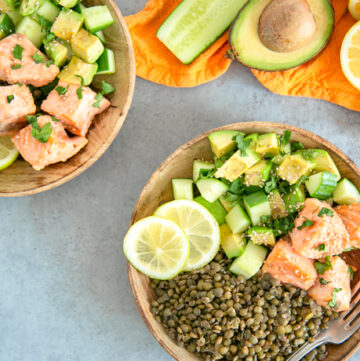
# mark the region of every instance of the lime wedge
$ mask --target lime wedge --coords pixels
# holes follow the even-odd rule
[[[10,136],[6,135],[2,136],[0,136],[0,170],[2,170],[10,166],[17,158],[19,154],[19,153],[12,141]]]
[[[137,270],[154,279],[166,280],[174,277],[182,271],[188,260],[190,247],[188,238],[180,227],[173,222],[157,217],[147,217],[134,224],[129,230],[125,237],[123,246],[124,252],[129,261]]]
[[[187,200],[175,200],[159,207],[155,213],[156,216],[173,221],[180,226],[188,237],[190,242],[190,254],[189,259],[183,271],[191,271],[202,267],[209,263],[215,256],[218,251],[220,244],[220,232],[218,222],[206,208],[196,202]]]

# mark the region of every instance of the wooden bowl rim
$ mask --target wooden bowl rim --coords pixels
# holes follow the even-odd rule
[[[276,129],[275,132],[283,130],[289,130],[302,136],[309,137],[315,142],[321,145],[321,149],[329,150],[334,153],[346,163],[356,175],[356,176],[360,178],[360,169],[346,154],[330,142],[314,133],[304,129],[294,126],[281,123],[255,121],[253,122],[243,122],[226,125],[209,130],[197,136],[178,148],[166,158],[154,172],[148,180],[141,193],[138,199],[131,217],[130,226],[133,225],[140,205],[147,191],[157,174],[163,170],[178,154],[207,137],[212,132],[224,130],[237,130],[241,131],[241,128],[252,127],[250,126],[259,127],[272,127]],[[164,340],[157,334],[143,311],[138,297],[135,291],[134,285],[134,281],[139,271],[137,271],[127,260],[127,269],[130,287],[135,301],[136,306],[145,324],[155,339],[168,354],[178,361],[183,361],[178,358],[178,356]],[[360,343],[359,343],[351,349],[341,361],[347,361],[360,347]]]
[[[79,167],[65,176],[51,183],[23,191],[9,192],[1,192],[0,197],[17,197],[36,194],[55,188],[73,179],[85,171],[99,159],[111,145],[123,125],[129,110],[134,94],[136,76],[135,65],[135,59],[131,37],[124,19],[120,10],[114,0],[108,0],[116,14],[122,27],[128,48],[129,64],[130,65],[129,72],[130,79],[129,83],[127,100],[124,106],[121,110],[121,114],[111,134],[99,148],[96,153]]]

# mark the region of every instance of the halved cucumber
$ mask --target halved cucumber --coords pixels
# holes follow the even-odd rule
[[[233,233],[241,233],[248,229],[251,223],[249,218],[245,211],[243,209],[239,204],[236,204],[226,216],[226,221]]]
[[[15,32],[15,28],[14,24],[11,19],[7,14],[0,14],[0,40],[11,34]]]
[[[244,202],[245,208],[250,217],[252,224],[255,226],[262,222],[262,217],[271,217],[271,209],[269,201],[267,197],[263,191],[250,194],[244,197]]]
[[[177,58],[185,64],[189,64],[201,53],[208,47],[229,27],[239,11],[245,4],[247,0],[183,0],[180,4],[170,15],[161,26],[157,32],[157,36],[164,44]]]
[[[336,203],[340,204],[344,204],[359,203],[360,201],[360,196],[359,191],[355,185],[349,180],[344,178],[338,184],[336,188],[333,193],[333,199]]]
[[[307,189],[311,197],[312,197],[324,200],[330,198],[337,185],[337,177],[335,174],[327,172],[321,172],[311,176],[310,175],[309,179],[305,183]]]
[[[94,33],[104,29],[113,24],[114,20],[109,10],[105,4],[101,6],[95,6],[87,8],[82,8],[82,13],[84,17],[84,21],[86,28],[90,31]]]
[[[245,235],[236,234],[232,233],[231,229],[225,224],[224,224],[220,226],[221,245],[225,253],[228,258],[232,258],[240,256],[245,250],[246,244],[246,240],[244,236]]]
[[[256,226],[249,229],[248,234],[250,236],[250,240],[255,244],[260,245],[271,246],[275,246],[276,239],[273,231],[271,228],[263,227]]]
[[[226,220],[225,219],[227,213],[223,206],[222,205],[219,200],[214,201],[216,202],[211,203],[205,200],[202,196],[198,196],[193,200],[207,208],[210,213],[212,214],[219,224],[220,225],[224,224]]]
[[[46,32],[39,24],[28,16],[25,16],[21,21],[16,28],[16,32],[24,35],[38,48],[39,48],[41,44],[47,33]]]
[[[97,75],[114,74],[116,70],[115,57],[113,51],[109,49],[105,48],[104,51],[100,57],[97,62],[98,66],[98,68]]]
[[[173,195],[175,200],[182,199],[192,200],[193,198],[193,181],[190,179],[172,179],[172,183]]]
[[[193,180],[196,181],[199,179],[201,169],[202,170],[210,170],[215,168],[215,165],[212,163],[204,161],[198,160],[194,160],[193,165]]]
[[[215,179],[200,179],[196,184],[199,190],[201,195],[209,202],[211,203],[218,199],[221,196],[229,189],[228,186],[219,180]]]
[[[22,0],[20,8],[20,14],[23,16],[27,16],[32,14],[40,8],[43,3],[44,0]]]

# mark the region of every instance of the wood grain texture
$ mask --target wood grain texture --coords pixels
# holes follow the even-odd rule
[[[85,5],[89,6],[103,4],[107,5],[114,19],[114,23],[104,31],[107,42],[106,46],[114,51],[116,64],[116,74],[110,75],[96,76],[93,84],[95,88],[99,88],[100,80],[105,80],[115,86],[116,91],[107,97],[111,100],[112,106],[103,113],[95,117],[92,125],[86,137],[89,141],[87,146],[76,155],[66,162],[52,165],[40,171],[35,171],[25,160],[18,160],[10,167],[0,172],[0,196],[7,197],[29,195],[52,189],[72,179],[90,167],[95,161],[101,157],[117,135],[127,115],[133,96],[135,80],[135,64],[131,39],[120,11],[113,0],[84,0]]]
[[[329,152],[337,165],[343,177],[349,178],[360,189],[360,169],[343,152],[324,139],[308,131],[288,125],[266,122],[249,122],[229,125],[209,131],[193,139],[178,149],[166,159],[154,173],[144,188],[139,198],[132,216],[131,224],[147,216],[151,216],[162,203],[172,200],[171,178],[192,178],[192,163],[196,159],[212,160],[212,155],[207,137],[211,132],[224,129],[237,130],[247,133],[260,133],[275,132],[281,135],[285,129],[292,131],[291,141],[301,141],[306,148],[320,148]],[[156,321],[150,310],[153,295],[148,278],[136,270],[128,262],[128,273],[130,285],[139,311],[145,323],[155,338],[161,345],[176,361],[199,361],[197,357],[176,344],[166,333],[160,323]],[[346,342],[337,346],[329,345],[329,354],[325,361],[346,361],[360,346],[360,330]],[[359,264],[360,258],[360,251],[351,253],[352,261]],[[360,275],[356,274],[354,282],[358,281]]]

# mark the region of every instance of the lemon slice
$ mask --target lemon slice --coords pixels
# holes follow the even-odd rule
[[[360,20],[360,0],[349,0],[348,8],[350,13],[355,20]]]
[[[360,22],[358,22],[352,26],[345,36],[342,45],[340,55],[341,65],[343,73],[353,86],[360,90]]]
[[[124,252],[130,263],[138,270],[151,278],[163,280],[171,279],[181,272],[186,264],[189,256],[189,241],[183,230],[176,223],[157,217],[147,217],[134,224],[129,230],[125,237],[123,246]]]
[[[197,202],[185,200],[176,200],[165,204],[159,207],[155,213],[155,215],[172,221],[179,225],[184,230],[190,241],[190,254],[189,259],[184,269],[185,271],[189,271],[200,268],[209,263],[215,256],[218,251],[220,244],[220,232],[218,223],[209,211]]]
[[[2,136],[0,136],[0,170],[2,170],[10,166],[17,158],[19,154],[19,153],[12,141],[10,136],[6,135]]]

